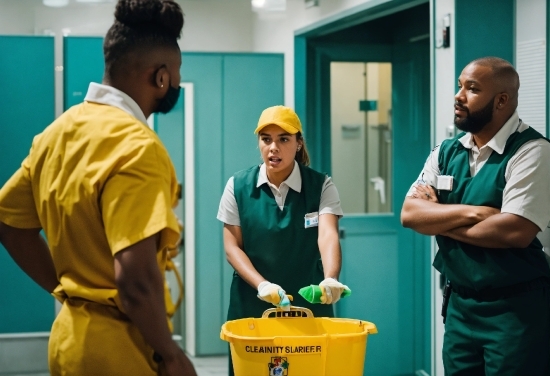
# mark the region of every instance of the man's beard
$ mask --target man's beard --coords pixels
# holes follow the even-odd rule
[[[463,131],[468,132],[475,134],[479,132],[492,120],[493,114],[493,105],[495,97],[493,97],[482,109],[472,113],[467,108],[463,107],[457,102],[454,104],[459,107],[467,113],[466,117],[462,119],[458,119],[455,115],[454,122],[455,126],[459,129]]]

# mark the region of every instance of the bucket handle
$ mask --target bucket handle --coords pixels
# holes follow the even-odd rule
[[[296,318],[298,317],[313,318],[314,316],[311,310],[307,308],[299,307],[295,306],[291,306],[289,311],[284,311],[280,309],[274,308],[267,309],[263,314],[261,318],[268,318],[272,317],[279,318]],[[270,315],[274,314],[274,316]]]

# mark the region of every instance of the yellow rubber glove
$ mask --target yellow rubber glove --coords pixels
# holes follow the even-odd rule
[[[271,283],[267,281],[262,281],[258,286],[258,298],[264,301],[271,303],[277,307],[285,311],[290,311],[290,301],[285,292],[279,285]]]
[[[325,278],[319,285],[323,293],[321,297],[321,304],[333,304],[337,302],[340,298],[344,289],[349,289],[347,286],[339,282],[333,278]]]

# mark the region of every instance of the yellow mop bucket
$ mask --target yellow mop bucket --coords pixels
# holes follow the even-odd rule
[[[353,319],[331,318],[315,318],[309,309],[292,306],[289,312],[269,308],[261,318],[250,318],[228,321],[221,327],[220,338],[230,343],[231,355],[236,376],[302,376],[306,375],[325,376],[362,376],[368,335],[377,333],[376,326],[372,323]]]

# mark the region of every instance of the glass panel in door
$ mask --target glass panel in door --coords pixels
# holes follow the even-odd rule
[[[332,177],[339,191],[344,213],[391,213],[393,209],[392,196],[392,124],[391,63],[333,62],[331,68],[331,149]]]

